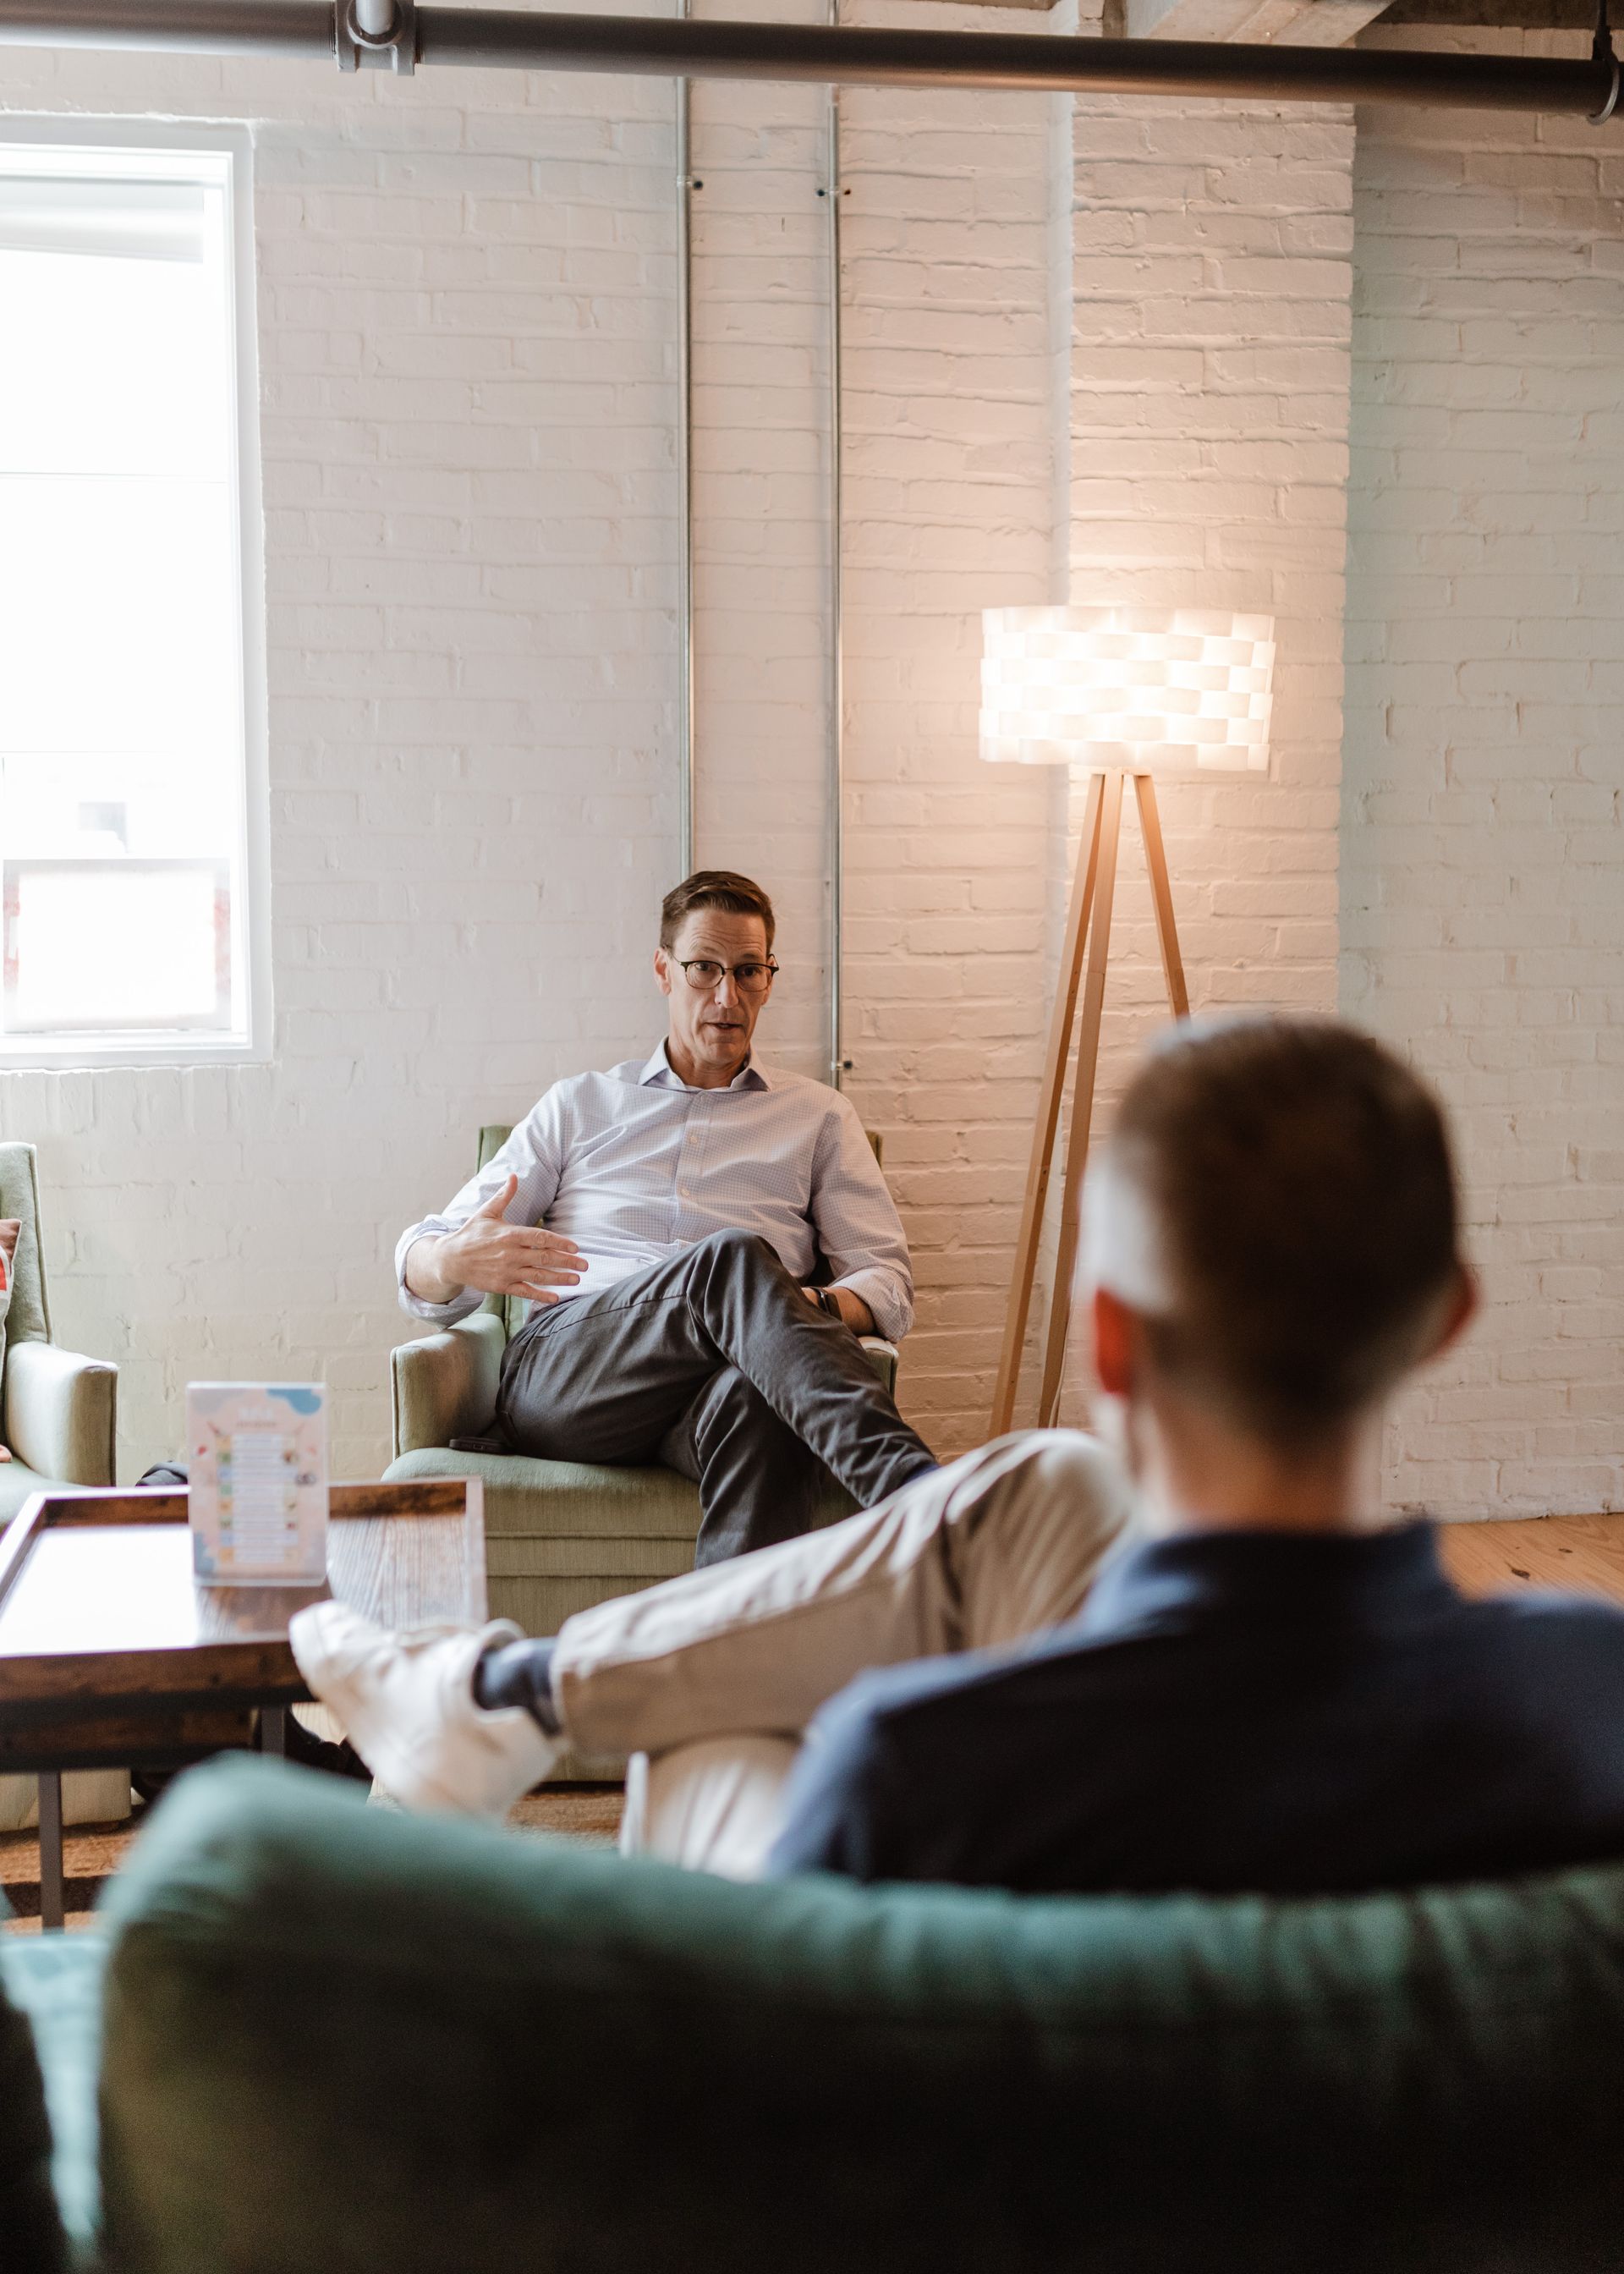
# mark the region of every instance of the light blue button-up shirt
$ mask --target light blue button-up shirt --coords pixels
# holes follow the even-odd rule
[[[674,1073],[662,1043],[648,1060],[562,1080],[548,1090],[494,1156],[441,1212],[404,1231],[395,1255],[402,1306],[417,1317],[444,1325],[473,1312],[484,1299],[473,1289],[442,1305],[424,1301],[405,1286],[405,1257],[417,1239],[455,1231],[515,1174],[519,1183],[504,1220],[567,1234],[587,1259],[580,1284],[560,1296],[591,1294],[665,1261],[721,1229],[744,1229],[767,1239],[797,1281],[808,1281],[823,1256],[834,1277],[866,1302],[882,1335],[898,1341],[913,1323],[913,1289],[906,1240],[858,1115],[844,1095],[808,1078],[749,1063],[726,1089],[693,1089]]]

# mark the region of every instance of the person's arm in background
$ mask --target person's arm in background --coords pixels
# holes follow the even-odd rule
[[[476,1310],[486,1293],[517,1294],[546,1306],[559,1299],[557,1290],[577,1284],[583,1261],[573,1240],[542,1229],[539,1223],[556,1196],[568,1145],[567,1115],[560,1085],[555,1085],[443,1212],[410,1227],[397,1245],[395,1258],[401,1303],[410,1314],[439,1325],[449,1324]]]
[[[913,1322],[913,1281],[906,1242],[898,1213],[857,1113],[846,1098],[838,1096],[817,1142],[812,1167],[810,1211],[819,1246],[831,1269],[832,1293],[846,1324],[858,1333],[877,1333],[894,1342],[905,1337]]]

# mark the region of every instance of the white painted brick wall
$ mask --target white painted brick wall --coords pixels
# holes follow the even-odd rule
[[[0,1075],[0,1122],[41,1143],[58,1332],[121,1363],[124,1473],[174,1448],[182,1387],[193,1374],[317,1374],[334,1388],[336,1465],[365,1474],[387,1455],[387,1351],[402,1334],[387,1263],[397,1227],[458,1181],[478,1120],[516,1114],[556,1074],[643,1048],[656,1028],[646,970],[654,900],[675,873],[673,147],[668,82],[449,73],[340,81],[318,67],[14,51],[0,102],[19,113],[247,119],[254,128],[267,559],[276,1051],[264,1067]],[[1045,274],[1051,186],[1045,99],[850,98],[846,137],[851,749],[849,970],[855,1096],[876,1124],[921,1257],[921,1327],[906,1367],[907,1402],[951,1448],[980,1427],[959,1394],[966,1322],[986,1345],[1007,1268],[973,1212],[1018,1145],[1031,1097],[1004,1081],[1036,1017],[1009,969],[1041,982],[1041,930],[1020,881],[1043,861],[1043,806],[1028,784],[989,784],[975,757],[973,615],[1014,571],[1037,597],[1051,540]],[[774,1016],[783,1056],[822,1070],[827,935],[822,639],[826,567],[822,94],[703,87],[695,94],[700,779],[698,856],[752,868],[778,892],[790,977]]]
[[[650,907],[675,866],[673,154],[667,83],[443,73],[340,84],[314,67],[11,53],[3,99],[11,109],[247,118],[256,123],[269,606],[276,1058],[263,1068],[0,1077],[3,1126],[41,1141],[60,1331],[124,1367],[124,1472],[173,1446],[181,1385],[197,1372],[325,1374],[337,1396],[336,1459],[362,1474],[385,1457],[393,1234],[458,1178],[477,1121],[517,1112],[554,1075],[643,1045]],[[1330,1005],[1335,972],[1352,132],[1334,113],[1091,102],[1064,147],[1049,99],[866,92],[846,95],[849,1054],[915,1245],[922,1297],[905,1402],[945,1451],[974,1441],[988,1400],[1039,1064],[1065,819],[1060,784],[976,757],[976,614],[984,605],[1072,597],[1272,608],[1282,640],[1272,775],[1169,790],[1163,809],[1194,1000]],[[1555,648],[1510,692],[1495,677],[1515,649],[1485,646],[1471,681],[1416,704],[1492,719],[1561,697],[1566,772],[1528,779],[1491,735],[1451,742],[1466,771],[1431,782],[1430,726],[1388,749],[1366,689],[1346,810],[1356,1013],[1473,1043],[1474,1178],[1504,1217],[1527,1306],[1476,1346],[1500,1352],[1416,1437],[1436,1490],[1475,1432],[1515,1409],[1525,1431],[1496,1488],[1560,1473],[1597,1505],[1596,1442],[1616,1419],[1610,1225],[1608,974],[1606,670],[1592,665],[1575,712]],[[700,856],[752,868],[778,891],[791,979],[775,1012],[782,1055],[820,1068],[824,970],[823,101],[814,91],[703,87],[695,94]],[[1528,192],[1469,169],[1506,155],[1475,127],[1428,229],[1392,224],[1374,168],[1415,162],[1381,125],[1365,157],[1366,291],[1442,261],[1455,290],[1463,213],[1534,215],[1588,341],[1583,430],[1569,442],[1558,366],[1524,332],[1554,319],[1547,269],[1485,271],[1453,367],[1475,413],[1558,419],[1516,433],[1558,462],[1480,524],[1484,457],[1524,447],[1436,416],[1406,448],[1462,453],[1446,501],[1409,465],[1357,491],[1361,622],[1443,639],[1425,595],[1471,571],[1474,618],[1560,623],[1605,599],[1612,474],[1577,471],[1618,439],[1602,326],[1617,274],[1605,240],[1579,259],[1613,187],[1603,156],[1585,207],[1562,205],[1598,145],[1544,141]],[[1108,1035],[1106,1103],[1158,1010],[1160,978],[1132,822],[1127,824]],[[1409,306],[1362,318],[1396,327],[1372,365],[1423,389],[1433,367]],[[1473,933],[1498,908],[1553,926],[1550,830],[1571,848],[1560,937]],[[1568,606],[1527,598],[1581,535]],[[1411,880],[1368,917],[1358,904],[1387,860]],[[1517,884],[1492,901],[1493,859],[1515,829]],[[1417,775],[1460,804],[1412,814]],[[1515,1216],[1548,1185],[1553,1216]]]
[[[1395,1501],[1460,1517],[1624,1507],[1624,892],[1623,666],[1619,661],[1624,474],[1624,137],[1617,127],[1477,113],[1362,113],[1355,185],[1358,258],[1342,907],[1344,1004],[1406,1050],[1449,1100],[1462,1142],[1467,1209],[1486,1309],[1468,1345],[1402,1404],[1388,1434],[1387,1488]],[[1449,33],[1430,26],[1425,40],[1533,54],[1582,49],[1573,34]]]
[[[675,863],[671,94],[666,83],[480,73],[342,80],[320,66],[9,51],[1,102],[16,112],[249,119],[254,127],[267,576],[275,1053],[262,1067],[0,1075],[0,1126],[39,1142],[58,1335],[120,1363],[123,1473],[176,1448],[184,1383],[196,1374],[324,1376],[335,1392],[334,1460],[340,1473],[374,1474],[388,1451],[387,1349],[409,1329],[394,1306],[389,1257],[399,1226],[446,1195],[466,1171],[478,1121],[516,1115],[556,1075],[647,1047],[652,908]]]
[[[1352,230],[1350,117],[1334,109],[1101,98],[1079,102],[1074,125],[1070,437],[1070,591],[1076,605],[1199,606],[1274,614],[1278,646],[1269,773],[1169,779],[1158,794],[1192,1008],[1330,1009],[1335,998],[1338,786]],[[1102,1129],[1139,1050],[1168,1013],[1136,817],[1124,815],[1095,1130]],[[1086,1410],[1080,1352],[1072,1350],[1064,1413]]]

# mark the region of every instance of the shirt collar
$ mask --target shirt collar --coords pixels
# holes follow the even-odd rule
[[[1287,1534],[1264,1530],[1192,1532],[1146,1544],[1122,1555],[1101,1575],[1079,1616],[1078,1629],[1091,1638],[1106,1639],[1119,1630],[1189,1625],[1212,1616],[1279,1615],[1282,1619],[1379,1613],[1440,1605],[1455,1599],[1455,1592],[1441,1567],[1433,1525],[1423,1520],[1367,1534]]]
[[[662,1040],[644,1064],[637,1077],[638,1086],[651,1086],[703,1095],[680,1079],[670,1064],[665,1041]],[[771,1087],[768,1073],[750,1058],[727,1086],[729,1091],[763,1090]]]

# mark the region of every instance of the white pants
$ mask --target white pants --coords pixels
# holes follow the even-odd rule
[[[831,1527],[603,1604],[565,1623],[553,1662],[553,1688],[569,1738],[584,1751],[630,1753],[622,1848],[741,1879],[757,1876],[778,1828],[783,1788],[808,1723],[820,1706],[864,1669],[944,1653],[1017,1643],[1075,1614],[1104,1559],[1134,1529],[1133,1502],[1122,1469],[1094,1438],[1051,1430],[1007,1436],[908,1485],[876,1508]]]

